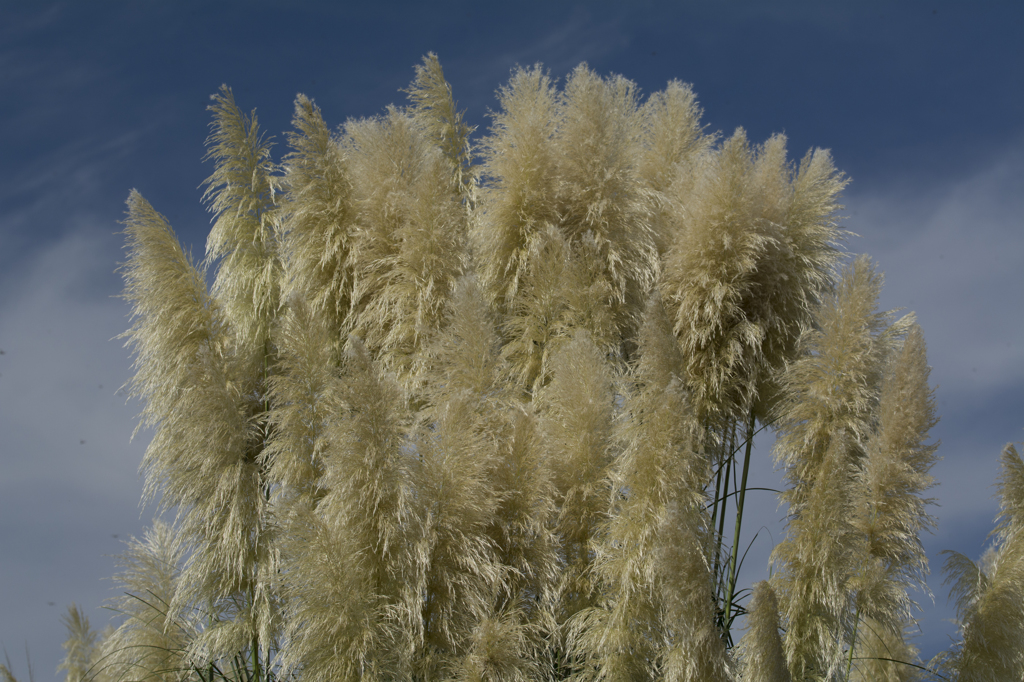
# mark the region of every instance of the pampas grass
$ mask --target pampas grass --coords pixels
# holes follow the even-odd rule
[[[742,663],[741,679],[745,682],[791,682],[791,677],[779,629],[779,616],[778,601],[769,581],[759,581],[754,587],[747,620],[748,630],[739,643],[739,656]]]
[[[322,319],[335,354],[339,356],[349,329],[354,287],[353,265],[349,259],[355,226],[355,197],[345,155],[338,139],[331,134],[319,110],[311,100],[301,95],[295,101],[294,129],[287,137],[291,151],[284,158],[282,225],[283,288],[285,299],[296,294],[305,298],[313,314]]]
[[[835,292],[818,309],[815,328],[807,330],[802,339],[806,355],[788,367],[781,380],[785,397],[779,409],[779,437],[776,444],[777,459],[785,465],[789,488],[782,497],[789,505],[789,530],[786,538],[773,550],[773,561],[782,568],[775,581],[786,632],[785,649],[794,679],[829,678],[840,668],[846,635],[854,620],[854,584],[866,540],[851,521],[856,511],[855,484],[864,459],[864,444],[871,432],[884,360],[902,334],[908,321],[894,321],[891,313],[878,313],[875,308],[882,281],[866,258],[860,258],[844,271]]]
[[[214,98],[206,198],[215,217],[204,262],[198,265],[182,250],[168,222],[134,191],[127,200],[125,294],[132,307],[133,394],[145,403],[139,425],[155,432],[144,457],[145,495],[176,519],[131,542],[121,561],[118,627],[98,640],[77,610],[70,612],[68,679],[266,682],[273,680],[626,680],[753,681],[911,679],[922,667],[908,635],[917,615],[910,588],[922,589],[928,569],[918,534],[932,525],[926,494],[937,449],[927,437],[936,420],[922,333],[911,320],[875,310],[883,279],[865,256],[842,266],[839,200],[847,181],[822,149],[791,162],[782,134],[761,142],[706,131],[692,87],[676,82],[644,99],[634,82],[579,66],[560,83],[539,66],[516,68],[498,96],[488,134],[476,144],[435,54],[416,66],[407,104],[330,129],[313,101],[300,94],[280,165],[253,114],[243,114],[226,86]],[[992,555],[981,566],[954,554],[947,563],[961,615],[962,641],[932,665],[957,680],[1021,678],[1021,515],[1024,465],[1010,448],[1004,455],[1002,512]],[[743,509],[756,431],[776,429],[776,458],[785,471],[789,529],[773,553],[774,573],[749,591],[737,584]],[[731,539],[724,528],[730,504],[735,512]],[[748,631],[733,648],[744,614]]]

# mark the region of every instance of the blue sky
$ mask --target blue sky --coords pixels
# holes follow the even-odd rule
[[[674,78],[694,84],[709,129],[730,133],[742,125],[755,142],[785,131],[793,157],[812,147],[831,148],[837,165],[853,179],[845,198],[850,253],[871,253],[887,276],[882,306],[914,309],[925,332],[942,421],[934,431],[943,461],[935,467],[938,529],[924,540],[932,561],[934,604],[924,594],[920,646],[927,657],[946,646],[951,631],[938,551],[952,548],[978,558],[997,510],[993,495],[1001,447],[1024,438],[1024,229],[1024,5],[1019,2],[674,3],[439,3],[189,2],[26,3],[0,0],[0,350],[0,638],[19,677],[27,678],[24,650],[28,646],[37,680],[50,680],[61,657],[61,614],[73,600],[101,627],[121,540],[142,530],[153,511],[139,506],[142,485],[137,470],[148,435],[130,440],[139,406],[125,401],[118,388],[130,377],[130,358],[115,338],[128,324],[115,269],[122,258],[118,223],[130,188],[136,188],[171,221],[185,245],[202,256],[210,218],[200,201],[209,96],[227,82],[242,109],[256,109],[264,130],[282,139],[299,91],[315,99],[330,124],[379,113],[390,103],[401,104],[415,65],[428,50],[437,53],[460,104],[483,133],[495,93],[515,65],[542,64],[560,79],[583,60],[598,72],[624,74],[649,95]],[[770,542],[759,537],[744,569],[748,583],[765,575]],[[774,499],[760,499],[755,516],[778,540],[783,531]],[[761,485],[774,482],[769,443],[759,443]]]

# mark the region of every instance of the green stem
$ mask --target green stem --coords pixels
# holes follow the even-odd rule
[[[254,682],[259,682],[261,675],[259,653],[259,644],[258,637],[254,634],[252,641],[252,656],[253,678]]]
[[[721,494],[722,475],[723,471],[722,467],[719,467],[716,477],[715,490],[715,495],[713,499],[711,524],[712,528],[716,526],[719,509],[719,506],[722,502],[724,498]]]
[[[718,594],[721,587],[719,580],[720,570],[720,560],[722,540],[724,534],[725,514],[728,495],[722,495],[722,503],[717,532],[715,556],[714,559],[714,574],[716,582],[716,595]],[[731,469],[732,457],[726,462],[725,481],[725,487],[727,488]],[[723,636],[727,636],[728,632],[723,619]]]
[[[850,644],[848,662],[848,666],[846,674],[846,680],[849,681],[852,669],[852,663],[854,656],[853,657],[856,642],[859,624],[860,606],[859,604],[858,606],[855,618],[855,622],[852,639]]]
[[[725,604],[725,620],[727,633],[731,625],[731,610],[738,570],[737,566],[740,534],[741,530],[752,447],[755,422],[753,410],[749,415],[744,461],[739,490],[739,498],[737,503],[736,516]]]
[[[724,462],[720,462],[715,478],[714,494],[712,506],[711,528],[715,529],[720,507],[724,515],[724,508],[721,508],[724,503],[727,496],[722,494],[722,490]],[[712,561],[713,569],[712,577],[715,582],[713,594],[716,600],[716,608],[718,595],[722,592],[719,577],[719,568],[720,534],[718,540],[719,545],[716,548],[714,557]],[[723,455],[724,453],[724,443],[723,445]],[[726,477],[726,485],[728,480]]]

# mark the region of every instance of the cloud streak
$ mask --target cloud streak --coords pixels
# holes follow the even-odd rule
[[[969,400],[982,393],[1019,384],[1024,363],[1024,319],[1018,314],[1021,288],[1020,265],[1024,260],[1024,234],[1020,229],[1020,216],[1024,214],[1024,140],[1019,140],[1004,153],[971,176],[928,188],[889,188],[863,197],[853,196],[849,202],[854,211],[849,227],[865,236],[850,245],[870,253],[887,273],[885,298],[915,310],[932,343],[930,348],[938,379],[946,391]]]

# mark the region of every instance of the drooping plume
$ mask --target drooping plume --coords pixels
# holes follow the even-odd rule
[[[488,460],[489,493],[497,505],[487,533],[493,544],[496,559],[503,568],[503,581],[494,597],[492,609],[474,641],[481,645],[497,646],[495,638],[499,633],[516,633],[536,645],[543,630],[550,630],[549,616],[556,583],[557,568],[556,543],[552,528],[555,509],[551,464],[546,459],[534,409],[519,402],[516,393],[505,384],[506,373],[500,354],[500,342],[486,297],[474,278],[464,278],[457,286],[446,325],[436,344],[425,353],[426,370],[422,373],[425,420],[442,421],[445,406],[464,402],[474,414],[471,428],[482,438],[481,444],[488,449],[479,456]],[[518,624],[530,623],[525,631]]]
[[[473,242],[486,287],[501,313],[512,316],[502,330],[514,376],[520,377],[527,391],[534,392],[547,381],[547,361],[577,328],[587,329],[599,345],[617,356],[627,352],[634,338],[645,298],[659,270],[651,221],[654,197],[638,173],[643,151],[644,117],[639,108],[635,84],[621,77],[603,79],[582,65],[572,73],[561,93],[539,68],[516,71],[508,87],[498,92],[503,110],[494,116],[491,135],[485,140],[483,176],[492,181],[482,195],[482,216],[473,229]]]
[[[608,303],[612,293],[608,282],[600,273],[599,261],[593,258],[597,250],[596,242],[587,236],[576,250],[555,227],[549,226],[531,240],[528,267],[524,275],[516,301],[506,317],[503,329],[506,342],[501,352],[507,362],[506,371],[511,382],[527,396],[536,396],[552,378],[552,361],[578,331],[585,331],[603,354],[615,356],[620,352],[621,340],[614,323],[613,310]]]
[[[609,518],[600,536],[594,572],[600,579],[605,598],[596,608],[586,610],[573,620],[573,631],[577,655],[592,679],[729,680],[724,645],[714,619],[711,567],[708,562],[710,534],[703,487],[708,474],[708,461],[701,449],[701,430],[677,374],[681,365],[677,346],[659,300],[648,305],[639,341],[639,361],[633,372],[637,392],[627,398],[618,434],[624,448],[610,471],[613,501]]]
[[[644,125],[643,147],[638,166],[638,174],[652,195],[653,201],[652,231],[659,256],[664,256],[669,244],[678,214],[682,209],[679,202],[687,197],[698,174],[699,163],[710,151],[715,139],[715,135],[705,135],[700,122],[702,111],[690,86],[677,81],[671,81],[664,91],[653,93],[641,109]]]
[[[551,143],[557,124],[557,93],[549,77],[538,67],[514,71],[509,83],[497,91],[501,109],[492,115],[491,134],[480,143],[484,163],[482,172],[489,181],[481,193],[481,213],[472,226],[473,248],[483,285],[496,302],[498,311],[503,314],[510,310],[518,297],[529,268],[530,254],[536,235],[558,222],[556,197],[557,177],[554,152]]]
[[[321,487],[324,470],[324,453],[329,444],[329,431],[336,414],[338,393],[334,351],[335,345],[329,319],[320,318],[299,294],[294,294],[280,315],[274,336],[279,355],[274,375],[268,379],[271,410],[268,416],[270,436],[261,457],[267,472],[267,480],[277,487],[278,494],[288,497],[320,498],[323,492]]]
[[[321,397],[320,408],[326,412],[328,429],[319,448],[323,474],[318,480],[319,498],[301,498],[288,507],[283,540],[283,584],[288,609],[285,635],[290,644],[282,660],[285,670],[302,670],[305,679],[316,680],[392,679],[408,674],[416,633],[414,625],[416,562],[411,546],[418,526],[411,501],[408,432],[411,422],[400,387],[379,370],[357,338],[351,339],[344,366],[344,380],[330,379],[330,390]]]
[[[130,195],[126,227],[128,259],[124,268],[126,297],[132,304],[135,323],[125,335],[136,356],[132,392],[145,401],[140,425],[157,429],[142,461],[148,498],[159,496],[162,508],[177,508],[181,532],[195,543],[171,605],[171,612],[244,594],[246,606],[226,617],[218,627],[206,629],[201,639],[193,641],[196,657],[213,657],[248,646],[266,616],[266,604],[259,608],[254,600],[262,553],[268,552],[265,535],[265,502],[261,487],[260,462],[261,440],[249,417],[253,408],[251,395],[245,392],[250,376],[236,374],[248,364],[235,364],[228,328],[217,302],[208,295],[203,276],[186,257],[167,222],[137,192]]]
[[[659,286],[684,351],[686,381],[702,414],[709,418],[738,418],[743,422],[751,408],[761,420],[766,416],[762,401],[772,396],[772,375],[795,357],[797,336],[829,283],[839,233],[835,225],[836,198],[846,183],[833,167],[826,151],[807,156],[797,172],[786,159],[785,137],[776,135],[759,148],[752,148],[741,128],[712,154],[703,154],[668,191],[675,208],[668,216],[664,273]]]
[[[569,77],[560,98],[558,125],[553,140],[557,163],[559,228],[573,246],[589,235],[596,248],[587,256],[597,264],[612,294],[608,302],[617,330],[624,340],[634,337],[643,311],[643,298],[653,284],[658,271],[657,253],[651,227],[652,199],[641,180],[638,169],[642,153],[643,117],[639,109],[635,83],[621,77],[602,78],[582,64]]]
[[[418,513],[423,525],[416,547],[423,578],[421,593],[425,598],[422,604],[423,645],[418,657],[416,672],[424,679],[437,679],[444,671],[457,667],[471,650],[474,634],[480,624],[494,615],[493,607],[504,573],[491,532],[499,502],[492,484],[494,470],[497,465],[498,447],[481,421],[472,395],[464,393],[431,408],[432,419],[419,430],[414,444],[419,457],[416,472]]]
[[[615,454],[612,428],[614,408],[613,378],[603,355],[586,332],[580,331],[553,358],[552,380],[538,399],[541,417],[541,426],[556,489],[556,503],[559,509],[555,528],[561,547],[562,562],[557,616],[559,623],[583,608],[594,605],[598,597],[596,579],[592,569],[592,543],[607,517],[609,495],[607,468]]]

